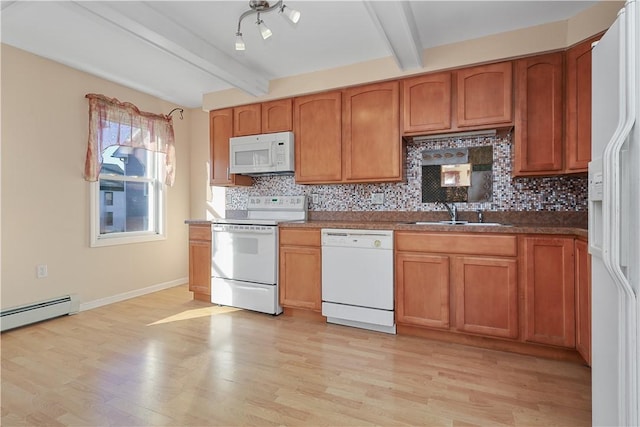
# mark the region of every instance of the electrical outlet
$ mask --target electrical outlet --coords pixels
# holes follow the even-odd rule
[[[37,278],[43,278],[47,277],[48,273],[48,268],[46,264],[38,264],[36,268]]]
[[[372,193],[371,196],[371,203],[374,204],[383,204],[384,202],[384,193]]]
[[[315,193],[313,193],[312,196],[312,203],[314,204],[318,204],[319,202],[319,195]]]

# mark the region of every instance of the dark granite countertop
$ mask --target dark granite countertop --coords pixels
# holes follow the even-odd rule
[[[565,235],[573,235],[579,237],[587,238],[588,234],[587,229],[577,227],[573,227],[549,225],[528,225],[524,224],[514,225],[452,225],[430,224],[413,224],[409,222],[381,221],[372,222],[368,221],[320,220],[312,220],[308,221],[280,223],[281,228],[301,227],[316,228],[361,229],[380,229],[399,231],[418,231],[441,232],[458,232],[471,233],[469,232],[504,234],[542,234]]]
[[[210,225],[214,222],[210,220],[200,219],[188,219],[183,222],[188,225]]]

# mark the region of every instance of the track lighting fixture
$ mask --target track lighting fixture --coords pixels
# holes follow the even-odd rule
[[[277,1],[274,5],[269,5],[269,1],[254,0],[250,0],[249,5],[250,9],[242,13],[239,19],[235,41],[235,50],[240,51],[245,51],[245,44],[242,37],[241,26],[242,20],[246,17],[252,14],[257,14],[256,24],[264,41],[272,35],[272,31],[269,29],[261,18],[261,13],[272,12],[270,11],[278,10],[280,14],[288,19],[295,24],[299,21],[301,15],[300,12],[285,5],[282,0]]]

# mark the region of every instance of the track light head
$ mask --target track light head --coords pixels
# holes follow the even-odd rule
[[[241,32],[237,32],[236,34],[235,45],[235,50],[238,51],[244,51],[245,49],[245,44],[242,37],[242,33]]]

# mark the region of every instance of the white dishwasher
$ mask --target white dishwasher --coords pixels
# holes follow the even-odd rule
[[[395,334],[396,330],[394,314],[393,235],[392,230],[322,229],[322,314],[327,317],[327,322]]]

